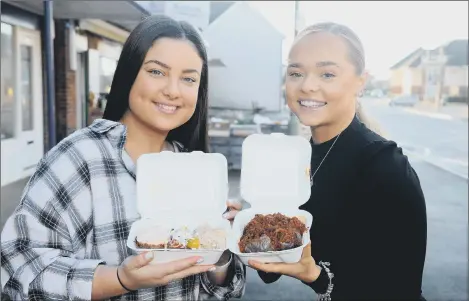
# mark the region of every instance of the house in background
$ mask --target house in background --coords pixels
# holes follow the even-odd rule
[[[209,77],[210,86],[209,95],[211,108],[239,110],[252,110],[257,107],[268,112],[277,112],[283,110],[284,102],[282,94],[282,79],[283,75],[282,54],[283,35],[254,8],[245,2],[211,2],[211,21],[203,35],[209,46],[208,51],[209,57],[221,59],[225,67],[209,66]]]
[[[251,111],[255,108],[260,108],[266,111],[279,111],[284,105],[282,94],[282,45],[284,38],[257,10],[246,3],[241,1],[136,1],[151,14],[164,14],[178,20],[183,20],[189,22],[200,30],[206,43],[208,55],[209,76],[210,78],[209,101],[211,112],[219,110],[247,110]]]
[[[389,93],[393,95],[403,95],[410,94],[419,95],[422,91],[423,77],[422,70],[420,66],[421,57],[424,51],[421,47],[413,52],[391,67],[391,75],[389,85]]]
[[[468,96],[468,40],[455,40],[431,50],[418,49],[392,67],[391,68],[390,93],[394,95],[401,95],[410,94],[417,95],[421,100],[430,102],[438,105],[445,99],[460,102],[467,102]]]
[[[430,101],[437,102],[445,98],[461,102],[467,102],[468,96],[468,40],[456,40],[441,46],[434,50],[426,51],[422,58],[422,66],[424,77],[424,93],[423,98]]]

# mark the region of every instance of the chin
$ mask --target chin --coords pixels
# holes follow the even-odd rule
[[[187,122],[187,117],[177,113],[173,115],[160,114],[156,114],[151,116],[146,116],[146,123],[156,131],[161,132],[168,132],[177,128]]]
[[[173,123],[160,122],[152,124],[152,126],[156,131],[163,132],[168,132],[177,128],[181,126],[183,124],[177,123]]]
[[[296,115],[299,119],[300,123],[305,126],[312,127],[316,127],[320,126],[324,123],[322,119],[322,118],[315,117],[309,116]]]

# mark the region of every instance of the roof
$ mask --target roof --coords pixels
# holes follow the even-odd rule
[[[434,54],[436,55],[442,50],[447,59],[446,66],[463,66],[468,65],[468,40],[460,39],[462,40],[455,40],[434,49],[428,51],[429,55]],[[422,58],[422,54],[425,52],[421,47],[413,52],[391,67],[391,69],[396,69],[402,67],[402,66],[417,67],[421,64]]]
[[[211,1],[210,4],[211,13],[210,16],[209,28],[212,27],[215,21],[220,19],[221,16],[226,16],[228,13],[228,9],[230,14],[236,8],[234,7],[244,9],[244,14],[248,11],[253,13],[257,19],[261,19],[266,25],[274,31],[283,39],[284,35],[262,14],[259,10],[248,3],[248,1]],[[238,15],[235,17],[238,19],[241,17]],[[237,11],[238,14],[240,13],[241,12]]]
[[[210,24],[229,9],[236,1],[210,1],[210,5],[209,24]],[[138,5],[143,9],[147,11],[151,12],[151,14],[164,14],[165,8],[165,1],[135,1],[137,5]]]
[[[224,13],[227,10],[236,2],[233,1],[211,1],[210,4],[210,9],[209,24],[211,23]]]
[[[468,40],[455,40],[443,46],[445,55],[449,58],[446,64],[446,65],[451,66],[461,66],[468,65]]]
[[[421,56],[420,54],[424,51],[423,50],[422,48],[419,48],[417,49],[405,57],[397,63],[390,68],[393,69],[397,69],[405,65],[414,65],[416,60],[420,60]]]
[[[418,55],[409,65],[409,67],[410,67],[414,68],[419,66],[421,64],[422,60],[422,55]]]

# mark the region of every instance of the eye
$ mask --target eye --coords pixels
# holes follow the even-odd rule
[[[302,74],[298,72],[290,72],[289,75],[290,77],[299,78],[297,77],[302,77]]]
[[[326,79],[331,79],[337,76],[334,75],[336,74],[325,72],[327,73],[324,73],[320,76]]]
[[[149,71],[148,72],[152,75],[158,76],[162,76],[164,75],[163,72],[159,71],[161,70],[154,69]]]
[[[194,83],[197,81],[193,78],[187,77],[189,78],[183,78],[183,81],[190,83]]]

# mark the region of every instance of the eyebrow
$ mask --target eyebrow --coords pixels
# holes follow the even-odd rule
[[[331,61],[322,61],[317,63],[316,62],[316,67],[336,66],[338,67],[340,66],[336,63]],[[288,66],[288,68],[302,68],[303,66],[302,64],[298,63],[290,63]]]
[[[166,69],[171,70],[171,67],[168,65],[160,61],[153,59],[147,61],[143,64],[148,64],[153,63],[157,64]],[[182,71],[184,72],[182,73],[195,73],[200,74],[198,70],[194,69],[186,69]]]
[[[319,62],[315,65],[318,67],[334,66],[338,67],[340,66],[336,63],[331,61],[321,61],[323,62]]]

